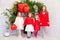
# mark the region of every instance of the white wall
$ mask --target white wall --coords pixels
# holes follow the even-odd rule
[[[50,27],[49,27],[49,32],[48,32],[48,35],[50,35],[50,36],[60,36],[60,5],[59,4],[60,3],[60,0],[35,0],[39,2],[43,2],[47,7],[49,12],[49,16],[50,16]],[[11,8],[13,6],[12,3],[14,3],[15,1],[19,1],[19,0],[2,0],[0,1],[0,13],[2,12],[5,11],[6,8]],[[4,22],[3,18],[4,16],[2,16],[0,17],[0,20],[3,20],[3,21],[0,21],[0,25],[5,25]],[[34,1],[34,0],[31,1]],[[1,14],[0,14],[1,15]],[[1,24],[2,23],[2,24]]]
[[[9,9],[13,7],[13,3],[16,1],[19,1],[17,0],[12,1],[14,0],[0,0],[0,35],[4,32],[6,28],[6,24],[5,21],[9,19],[7,18],[3,15],[2,14],[1,16],[2,12],[6,11],[6,9]]]

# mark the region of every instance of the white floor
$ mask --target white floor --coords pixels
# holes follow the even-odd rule
[[[6,36],[0,36],[0,40],[60,40],[60,38],[58,37],[47,37],[43,38],[39,37],[37,38],[33,37],[29,39],[25,37],[25,38],[14,36],[4,37]]]

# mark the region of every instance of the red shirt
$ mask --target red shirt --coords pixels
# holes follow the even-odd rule
[[[29,17],[27,17],[24,22],[24,26],[25,25],[31,24],[34,25],[34,21],[33,18]]]

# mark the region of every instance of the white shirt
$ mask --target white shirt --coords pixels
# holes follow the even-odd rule
[[[14,24],[17,26],[17,29],[23,29],[23,24],[24,22],[23,17],[16,17]]]

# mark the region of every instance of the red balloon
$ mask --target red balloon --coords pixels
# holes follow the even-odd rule
[[[12,25],[11,26],[11,30],[16,30],[17,28],[18,27],[14,24]]]
[[[29,12],[30,8],[31,7],[27,6],[25,8],[24,6],[24,11],[25,13]]]
[[[21,4],[18,4],[18,10],[19,12],[23,12],[23,6],[25,5]]]
[[[18,4],[18,11],[20,12],[24,12],[25,13],[29,12],[30,7],[29,7],[27,3],[23,3],[25,4]]]
[[[25,6],[28,6],[28,4],[26,3],[22,4]]]

